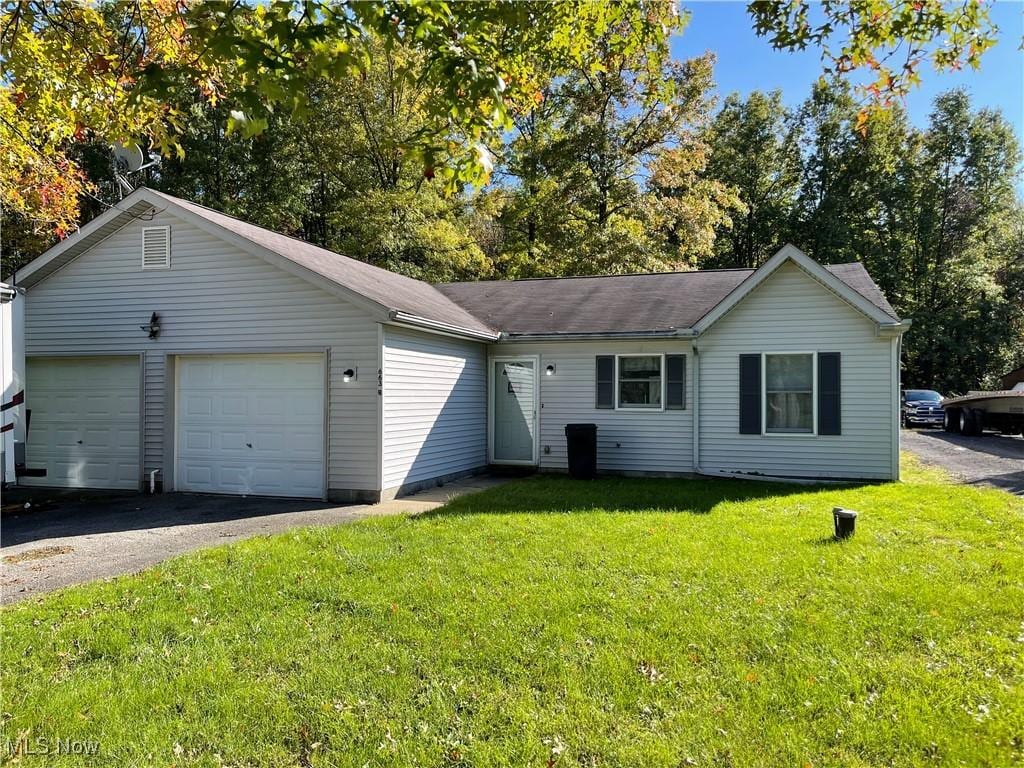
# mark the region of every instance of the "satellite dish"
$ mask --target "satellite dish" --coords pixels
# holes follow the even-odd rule
[[[112,147],[114,157],[117,164],[126,168],[128,172],[135,172],[142,169],[146,157],[140,147],[136,144],[124,145],[120,143],[115,143]]]

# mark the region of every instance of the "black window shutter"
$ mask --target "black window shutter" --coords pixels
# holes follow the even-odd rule
[[[840,352],[820,352],[818,356],[818,435],[841,435],[841,385]]]
[[[761,354],[740,354],[739,359],[739,430],[740,434],[761,434]]]
[[[614,356],[596,356],[596,409],[614,409],[614,392],[615,360]]]
[[[685,409],[686,373],[686,355],[666,355],[666,409]]]

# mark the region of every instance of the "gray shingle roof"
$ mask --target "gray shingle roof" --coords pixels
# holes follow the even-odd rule
[[[570,334],[623,333],[672,330],[691,327],[751,274],[753,270],[719,270],[610,276],[451,283],[434,286],[266,229],[191,202],[149,190],[179,206],[304,267],[387,308],[411,314],[433,321],[484,333],[500,331],[510,335],[555,333]],[[860,262],[825,267],[834,275],[897,320],[897,316]]]
[[[691,328],[752,274],[753,270],[723,270],[510,281],[486,281],[433,285],[403,276],[156,191],[142,187],[115,207],[22,269],[22,285],[29,288],[143,212],[160,199],[283,258],[374,303],[400,321],[483,336],[543,334],[632,334]],[[899,318],[860,262],[826,266],[833,275],[897,322]]]
[[[430,284],[398,274],[241,220],[194,203],[153,190],[148,190],[153,194],[306,268],[388,309],[409,313],[432,321],[449,324],[474,331],[493,334],[493,330]]]
[[[842,264],[826,265],[826,269],[855,290],[895,320],[899,319],[898,315],[886,298],[879,287],[874,281],[862,263],[858,262],[851,262]]]
[[[509,334],[572,334],[650,332],[690,328],[750,275],[754,270],[736,269],[610,276],[451,283],[437,285],[439,290],[484,322]],[[861,263],[826,266],[830,272],[896,320],[896,314]]]

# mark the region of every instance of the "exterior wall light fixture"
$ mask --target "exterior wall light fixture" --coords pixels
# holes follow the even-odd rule
[[[140,329],[147,332],[149,339],[157,339],[161,330],[160,322],[160,318],[157,312],[154,311],[147,325],[140,326]]]

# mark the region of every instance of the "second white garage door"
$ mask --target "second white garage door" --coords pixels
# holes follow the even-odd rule
[[[324,493],[324,356],[320,355],[279,355],[238,355],[179,357],[176,364],[178,378],[175,485],[177,490],[216,493],[320,498]]]

